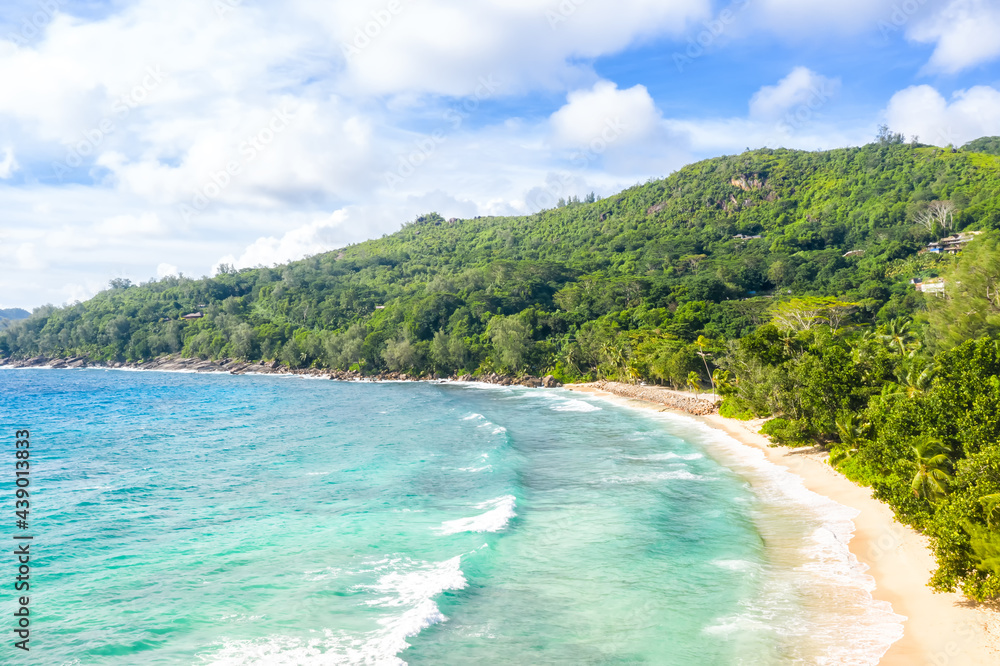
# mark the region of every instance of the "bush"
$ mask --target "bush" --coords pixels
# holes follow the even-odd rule
[[[748,402],[737,396],[733,395],[725,398],[722,403],[719,410],[719,414],[725,418],[731,418],[744,421],[752,420],[756,416]]]
[[[766,422],[761,429],[761,433],[769,436],[776,445],[789,446],[805,446],[813,443],[814,439],[808,420],[800,419],[775,418]]]

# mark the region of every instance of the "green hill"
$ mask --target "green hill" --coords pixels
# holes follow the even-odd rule
[[[963,151],[983,153],[993,155],[1000,155],[1000,137],[994,136],[990,137],[983,137],[970,142],[961,147]]]
[[[902,265],[945,230],[928,230],[913,221],[931,200],[949,200],[955,203],[954,229],[1000,227],[1000,159],[986,155],[896,144],[873,144],[860,148],[811,153],[782,150],[761,150],[694,163],[666,179],[647,183],[590,205],[576,203],[530,216],[446,221],[434,214],[423,216],[395,234],[280,267],[243,270],[200,280],[170,278],[136,287],[122,283],[81,305],[45,309],[0,338],[0,353],[7,355],[88,355],[96,359],[138,360],[179,351],[189,356],[279,359],[292,366],[348,366],[359,363],[368,370],[408,366],[413,370],[473,371],[482,366],[509,371],[553,369],[582,325],[613,314],[622,329],[659,328],[687,341],[700,335],[738,337],[758,321],[744,298],[771,292],[841,296],[862,303],[861,319],[879,322],[913,310],[920,300],[905,283],[919,273],[934,272],[934,261]],[[493,317],[518,314],[530,331],[529,349],[498,355],[488,328]],[[448,336],[456,354],[433,353],[437,333]],[[389,342],[403,343],[401,359],[385,358]],[[202,310],[204,319],[181,322],[180,316]]]
[[[7,309],[0,309],[0,331],[10,325],[11,322],[28,318],[31,314],[27,311],[19,308],[11,308]]]

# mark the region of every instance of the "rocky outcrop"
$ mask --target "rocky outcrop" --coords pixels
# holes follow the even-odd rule
[[[700,416],[718,413],[718,408],[715,403],[688,393],[670,390],[663,387],[636,385],[614,382],[599,381],[592,385],[599,389],[623,397],[660,404],[667,408]]]

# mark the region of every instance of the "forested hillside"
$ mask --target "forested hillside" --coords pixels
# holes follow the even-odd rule
[[[884,131],[878,142],[862,147],[815,153],[761,149],[693,164],[670,176],[591,203],[571,202],[532,216],[446,220],[435,214],[424,215],[395,234],[283,266],[224,271],[213,279],[168,278],[137,286],[121,280],[88,302],[62,308],[46,307],[0,333],[0,356],[86,356],[95,360],[141,360],[174,353],[197,357],[277,360],[293,368],[314,367],[445,375],[468,373],[551,373],[563,381],[604,378],[716,389],[725,396],[724,415],[774,417],[764,428],[779,444],[818,444],[832,449],[832,463],[891,503],[901,519],[929,532],[937,544],[940,566],[933,585],[985,599],[1000,592],[1000,370],[1000,246],[1000,159],[995,136],[958,150],[903,144],[900,137]],[[935,246],[943,237],[981,231]]]

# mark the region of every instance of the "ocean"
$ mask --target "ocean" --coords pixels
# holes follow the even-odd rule
[[[805,490],[797,478],[694,418],[645,410],[560,389],[547,390],[454,383],[345,383],[291,376],[238,376],[94,370],[0,370],[0,421],[5,442],[0,483],[12,498],[15,428],[31,430],[31,652],[3,651],[5,663],[24,664],[698,664],[873,664],[902,633],[900,617],[870,596],[874,584],[847,550],[854,512]],[[1,557],[3,634],[12,642],[14,557]],[[6,544],[17,532],[12,501],[2,527]]]

